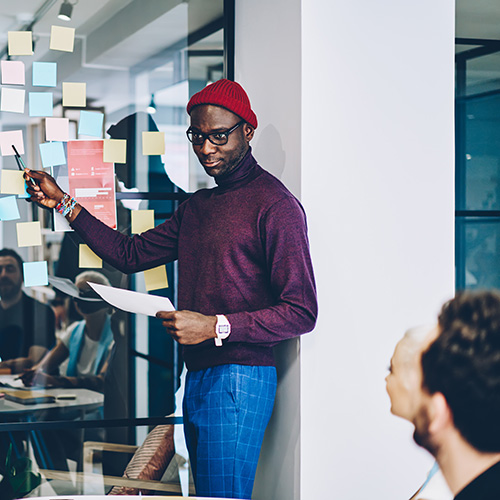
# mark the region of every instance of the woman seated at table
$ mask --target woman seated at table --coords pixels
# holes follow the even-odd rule
[[[99,298],[87,283],[88,281],[110,286],[109,280],[100,273],[92,271],[86,271],[77,276],[75,280],[78,296],[73,298],[77,310],[84,319],[72,324],[62,333],[55,347],[36,365],[21,376],[23,383],[28,386],[60,387],[69,388],[85,388],[101,392],[104,390],[104,377],[109,361],[110,354],[113,344],[113,335],[111,327],[111,307],[102,300],[95,300]],[[64,363],[67,359],[67,365],[64,370]]]

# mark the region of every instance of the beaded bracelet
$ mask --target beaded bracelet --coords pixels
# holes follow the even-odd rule
[[[76,201],[72,196],[71,198],[66,192],[63,197],[57,205],[56,204],[55,210],[63,216],[67,216],[67,215],[71,216],[76,205]]]

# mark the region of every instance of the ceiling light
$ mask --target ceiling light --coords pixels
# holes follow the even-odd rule
[[[152,94],[150,103],[147,108],[147,112],[150,114],[155,114],[157,110],[156,105],[154,99],[154,94]]]
[[[74,4],[71,4],[69,1],[65,0],[62,2],[58,16],[59,19],[66,21],[70,21]]]

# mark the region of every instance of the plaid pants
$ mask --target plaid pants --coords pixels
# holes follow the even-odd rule
[[[187,373],[183,406],[184,430],[196,487],[197,496],[250,499],[264,433],[273,409],[277,380],[275,367],[249,366],[230,364]]]

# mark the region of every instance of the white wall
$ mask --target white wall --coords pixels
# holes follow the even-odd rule
[[[435,319],[439,305],[454,293],[454,243],[453,239],[454,183],[453,137],[454,53],[454,1],[350,0],[302,1],[302,200],[309,215],[311,240],[320,300],[320,319],[314,334],[302,340],[301,378],[301,498],[359,499],[364,498],[397,499],[408,498],[422,482],[431,462],[428,455],[411,443],[412,426],[390,415],[384,380],[387,366],[395,344],[407,327]]]
[[[409,497],[423,480],[432,460],[411,442],[411,425],[391,415],[383,377],[395,344],[409,326],[434,320],[442,301],[452,296],[454,287],[453,196],[453,116],[454,0],[407,2],[399,0],[303,0],[236,1],[236,78],[248,91],[260,121],[253,151],[261,164],[280,177],[302,201],[308,214],[313,258],[318,285],[320,316],[316,331],[301,340],[300,372],[294,350],[298,344],[287,345],[279,355],[282,377],[277,407],[263,449],[254,497],[280,500],[328,498],[344,500],[366,498],[400,499]]]

